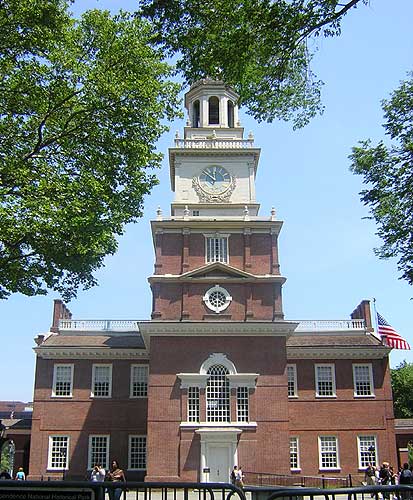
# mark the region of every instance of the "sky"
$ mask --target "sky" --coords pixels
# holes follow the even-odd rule
[[[342,35],[336,38],[318,39],[311,45],[316,50],[312,69],[324,83],[322,99],[326,110],[303,129],[294,132],[290,123],[276,122],[269,124],[256,122],[241,110],[241,121],[247,135],[251,130],[255,137],[255,145],[262,148],[256,181],[257,199],[261,203],[260,216],[269,216],[271,207],[275,207],[279,219],[284,221],[279,241],[281,272],[287,279],[283,289],[283,306],[286,319],[346,319],[361,300],[375,298],[378,310],[413,347],[413,288],[399,278],[396,260],[379,260],[372,248],[380,246],[374,222],[367,219],[368,209],[361,204],[358,192],[363,188],[362,179],[349,171],[351,149],[359,141],[370,137],[375,143],[384,137],[381,103],[413,67],[413,31],[411,27],[413,4],[412,0],[371,0],[368,6],[362,5],[348,13],[342,24]],[[146,199],[144,217],[135,224],[128,226],[120,240],[117,254],[106,259],[104,268],[97,273],[99,285],[93,289],[79,292],[78,297],[68,305],[75,319],[150,319],[151,295],[147,277],[153,273],[154,256],[149,221],[156,217],[156,210],[159,205],[167,216],[173,196],[170,190],[167,150],[172,147],[175,131],[183,131],[184,121],[175,121],[159,141],[158,148],[165,156],[162,167],[157,173],[160,183]],[[49,330],[51,323],[54,293],[41,297],[27,297],[17,294],[0,302],[0,333],[2,337],[0,372],[0,400],[32,401],[35,362],[34,337]],[[76,15],[89,8],[133,10],[136,3],[130,0],[78,0],[73,9]],[[391,367],[396,367],[402,360],[413,362],[413,351],[393,351],[390,356]]]

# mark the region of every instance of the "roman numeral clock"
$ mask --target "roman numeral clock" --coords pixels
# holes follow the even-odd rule
[[[193,177],[192,184],[201,202],[213,203],[214,202],[229,202],[230,197],[235,187],[235,177],[228,172],[225,168],[219,165],[210,165],[202,169],[202,170],[199,174]]]

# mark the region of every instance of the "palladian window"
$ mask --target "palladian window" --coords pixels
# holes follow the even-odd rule
[[[223,365],[213,365],[208,371],[209,377],[207,383],[206,398],[207,396],[207,422],[230,422],[230,400],[229,381],[227,376],[228,371]]]

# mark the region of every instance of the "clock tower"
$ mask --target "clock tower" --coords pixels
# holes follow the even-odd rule
[[[138,324],[146,345],[151,352],[148,400],[148,447],[147,480],[227,481],[231,468],[240,463],[249,470],[271,470],[275,461],[281,464],[280,473],[289,471],[288,413],[287,404],[286,341],[298,324],[283,320],[281,289],[286,278],[281,277],[278,258],[278,235],[283,224],[276,219],[274,210],[266,217],[260,217],[255,194],[255,181],[260,153],[251,134],[246,138],[239,122],[236,93],[222,82],[205,79],[194,84],[185,96],[188,119],[182,139],[177,133],[174,147],[169,150],[171,188],[175,194],[170,216],[163,216],[161,209],[151,224],[155,251],[155,270],[149,281],[153,295],[152,320]]]

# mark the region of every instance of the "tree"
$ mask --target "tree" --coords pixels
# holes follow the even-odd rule
[[[394,369],[391,369],[391,381],[393,393],[394,408],[395,418],[413,418],[413,393],[412,389],[413,385],[413,363],[408,363],[404,361]]]
[[[303,126],[316,114],[322,111],[320,100],[321,83],[309,69],[312,56],[308,42],[311,37],[339,35],[341,19],[349,10],[367,0],[353,0],[341,3],[337,0],[205,0],[143,0],[143,13],[154,22],[159,43],[163,46],[169,55],[177,57],[177,66],[187,83],[192,83],[201,78],[209,77],[222,80],[235,88],[240,96],[240,102],[255,119],[270,121],[276,119],[293,120],[295,127]]]
[[[355,173],[363,176],[363,182],[369,186],[360,192],[361,199],[369,208],[371,216],[378,225],[378,234],[385,243],[374,252],[381,258],[398,257],[398,268],[401,273],[401,278],[407,280],[409,284],[413,284],[413,73],[409,73],[409,78],[401,83],[400,87],[392,93],[390,99],[383,101],[383,108],[386,121],[384,125],[386,133],[393,142],[386,145],[383,140],[376,146],[372,146],[370,140],[362,141],[359,146],[353,148],[350,158],[352,162],[351,169]]]
[[[104,256],[115,252],[117,245],[116,236],[121,235],[125,224],[137,220],[142,214],[143,198],[157,182],[152,170],[160,165],[161,155],[156,152],[155,144],[166,128],[164,122],[178,116],[180,85],[171,82],[172,68],[163,61],[163,52],[153,46],[153,34],[149,22],[131,14],[123,13],[113,17],[107,12],[95,10],[87,12],[76,22],[68,11],[67,0],[4,0],[0,9],[0,297],[5,298],[16,291],[28,295],[45,294],[48,288],[58,291],[66,301],[75,296],[80,285],[86,288],[95,285],[94,271],[103,265]]]

